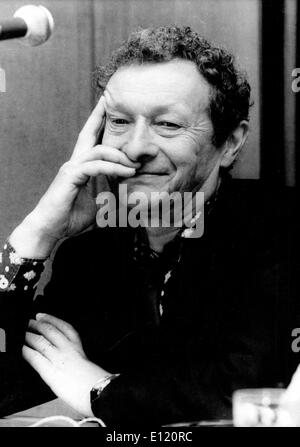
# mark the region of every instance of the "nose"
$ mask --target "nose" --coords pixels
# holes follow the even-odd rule
[[[148,123],[143,120],[140,120],[132,124],[132,128],[128,135],[128,139],[124,145],[123,150],[128,157],[133,161],[143,161],[144,159],[156,157],[159,149],[155,143],[154,143]]]

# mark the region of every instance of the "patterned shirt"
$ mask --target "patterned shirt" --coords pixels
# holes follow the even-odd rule
[[[47,259],[29,259],[20,257],[8,241],[4,245],[3,249],[0,253],[0,292],[22,291],[26,293],[32,293],[36,288],[41,275],[45,267]]]

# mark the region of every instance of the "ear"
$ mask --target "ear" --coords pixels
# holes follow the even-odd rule
[[[232,165],[237,158],[247,138],[249,130],[249,125],[248,121],[244,120],[239,123],[239,124],[231,133],[224,144],[223,154],[220,165],[221,167],[228,168]]]

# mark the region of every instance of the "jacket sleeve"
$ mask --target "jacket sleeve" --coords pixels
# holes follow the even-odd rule
[[[33,300],[37,285],[45,265],[45,260],[20,258],[12,246],[7,241],[0,251],[0,346],[0,416],[5,416],[28,408],[55,397],[48,387],[43,383],[39,376],[22,358],[21,350],[24,343],[24,338],[29,319],[32,311]]]
[[[31,259],[21,258],[16,252],[9,242],[6,242],[0,252],[0,317],[1,339],[2,351],[11,352],[19,352],[23,344],[25,331],[27,326],[37,285],[45,266],[45,260]]]

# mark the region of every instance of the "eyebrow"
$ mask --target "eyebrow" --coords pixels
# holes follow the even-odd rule
[[[130,112],[129,111],[124,104],[116,102],[115,103],[110,105],[108,103],[108,108],[115,109],[116,109],[119,111],[126,113]],[[171,106],[173,105],[168,106],[158,105],[159,106],[155,106],[150,110],[154,113],[163,113],[171,110],[169,109],[174,107]]]
[[[176,104],[172,104],[168,105],[158,105],[151,108],[151,115],[158,115],[166,113],[176,113],[179,115],[183,115],[181,114],[185,112],[182,109],[177,107],[175,110],[174,105]],[[118,102],[114,102],[111,105],[107,103],[108,108],[112,111],[117,111],[123,113],[127,115],[132,113],[131,111],[124,106],[124,104]]]
[[[186,122],[187,118],[186,113],[187,112],[185,106],[178,107],[178,102],[174,102],[166,105],[154,105],[152,109],[151,107],[150,114],[151,117],[167,113],[174,113],[178,116],[176,117],[183,122]],[[108,97],[106,103],[108,107],[108,113],[112,113],[116,112],[122,113],[125,115],[134,116],[134,110],[126,108],[123,103],[118,101],[118,98],[114,98],[114,95],[107,88],[106,90]]]

